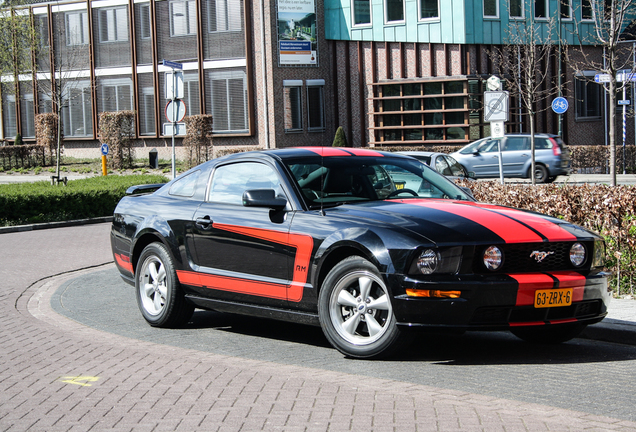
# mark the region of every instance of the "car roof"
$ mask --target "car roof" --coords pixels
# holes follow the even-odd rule
[[[446,155],[443,153],[439,152],[419,151],[398,151],[400,152],[395,152],[395,153],[403,155],[418,156],[424,156],[431,157],[434,155]]]

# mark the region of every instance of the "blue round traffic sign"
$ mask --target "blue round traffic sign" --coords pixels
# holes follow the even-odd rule
[[[566,112],[569,106],[567,99],[563,97],[558,97],[553,100],[552,104],[552,108],[554,112],[558,114],[562,114]]]
[[[109,148],[108,144],[104,143],[102,144],[101,145],[101,152],[104,156],[108,155],[109,149]]]

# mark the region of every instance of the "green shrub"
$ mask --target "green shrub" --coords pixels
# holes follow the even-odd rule
[[[164,183],[168,181],[164,176],[152,175],[140,175],[138,176],[105,176],[69,181],[67,186],[53,186],[47,181],[32,183],[25,183],[0,185],[0,226],[72,220],[108,216],[112,215],[117,203],[124,195],[129,186],[140,184]]]
[[[502,185],[497,181],[481,181],[475,182],[459,181],[459,183],[470,188],[478,201],[525,209],[549,215],[582,226],[603,236],[606,242],[606,267],[612,271],[615,277],[611,278],[610,283],[617,294],[633,293],[636,276],[636,186],[579,185],[564,185],[552,184],[535,186],[523,185]]]

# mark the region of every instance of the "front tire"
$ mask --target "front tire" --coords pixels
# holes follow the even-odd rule
[[[352,358],[377,358],[387,356],[397,348],[401,333],[397,326],[390,299],[390,294],[376,267],[368,261],[358,256],[352,256],[338,263],[327,275],[319,295],[318,309],[321,326],[326,337],[333,346],[342,353]]]
[[[135,279],[138,306],[144,318],[151,326],[168,328],[180,326],[187,323],[194,311],[194,306],[187,302],[178,280],[172,259],[166,247],[160,243],[150,243],[143,251],[139,259]]]
[[[557,344],[568,341],[576,337],[586,328],[587,324],[577,323],[569,323],[567,324],[559,324],[540,326],[522,327],[511,329],[511,333],[523,340],[528,342],[542,344]]]

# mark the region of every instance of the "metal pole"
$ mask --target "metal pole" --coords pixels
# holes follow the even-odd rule
[[[173,117],[172,118],[172,170],[171,168],[172,174],[172,179],[176,179],[176,175],[175,158],[176,160],[175,147],[176,121],[176,111],[175,113],[176,105],[176,91],[177,87],[176,80],[176,72],[174,68],[172,70],[173,79],[172,110]]]
[[[626,111],[627,107],[623,101],[623,175],[624,174],[626,173],[625,160],[625,154],[626,134]],[[624,80],[623,87],[623,100],[624,102],[626,99],[626,84]]]

